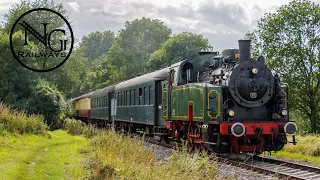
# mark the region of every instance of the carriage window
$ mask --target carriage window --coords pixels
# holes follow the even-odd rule
[[[147,105],[147,89],[148,88],[144,87],[144,105]]]
[[[130,101],[129,99],[130,103],[129,105],[131,106],[132,104],[132,90],[130,90]]]
[[[175,82],[177,79],[176,74],[174,69],[170,71],[170,72],[169,87],[174,86],[176,86],[176,82]]]
[[[126,105],[129,105],[130,97],[129,91],[126,91],[127,96],[126,94],[126,101],[127,99]]]
[[[100,97],[100,101],[101,105],[99,106],[104,107],[104,97],[102,97],[104,96]]]
[[[118,98],[117,106],[120,106],[121,100],[120,92],[118,92],[118,96],[117,100]]]
[[[94,107],[94,101],[95,100],[91,99],[91,105],[93,109]]]
[[[104,100],[104,96],[102,96],[101,99],[101,107],[104,107],[105,105]]]
[[[121,106],[123,106],[124,98],[123,92],[121,92]]]
[[[153,95],[152,86],[149,86],[149,105],[152,105],[153,103]]]
[[[121,92],[121,106],[124,106],[124,94],[125,93]]]
[[[137,90],[135,88],[134,93],[133,99],[134,97],[133,101],[133,105],[134,105],[138,104],[136,102],[136,96]]]
[[[187,82],[191,81],[191,69],[187,69],[186,72],[186,78]]]
[[[119,106],[119,93],[116,93],[117,106],[118,104]]]
[[[123,92],[121,92],[121,103],[120,101],[122,107],[123,103]]]
[[[97,105],[97,109],[99,106],[99,100],[100,99],[96,98]]]
[[[142,88],[139,88],[139,105],[141,105],[142,97]]]

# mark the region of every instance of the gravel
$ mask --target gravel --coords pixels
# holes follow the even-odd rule
[[[147,149],[148,149],[150,153],[151,152],[155,154],[159,160],[162,159],[166,159],[172,155],[174,150],[175,149],[172,149],[158,145],[146,142],[144,144]]]

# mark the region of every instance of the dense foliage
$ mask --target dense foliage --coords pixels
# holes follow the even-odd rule
[[[319,16],[320,12],[320,5],[307,0],[295,0],[286,5],[280,7],[276,13],[266,14],[258,23],[257,29],[252,32],[247,34],[248,38],[253,40],[253,48],[256,56],[260,54],[265,55],[269,66],[278,72],[284,82],[288,83],[290,91],[289,104],[294,112],[304,123],[308,118],[309,122],[309,129],[313,132],[319,131],[320,105],[320,55],[320,20]],[[291,118],[296,118],[296,116]]]

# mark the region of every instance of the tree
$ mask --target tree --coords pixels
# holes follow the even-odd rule
[[[115,36],[113,32],[109,30],[108,31],[100,32],[97,31],[97,32],[90,33],[89,35],[83,37],[80,46],[85,48],[85,52],[86,56],[92,60],[96,59],[97,58],[103,54],[107,54],[113,43],[115,39]]]
[[[308,117],[312,132],[316,132],[320,113],[320,47],[320,6],[307,0],[295,0],[286,5],[280,7],[276,13],[266,14],[258,23],[258,28],[252,32],[247,34],[247,38],[252,39],[253,50],[255,55],[261,54],[266,56],[268,65],[280,74],[284,82],[288,83],[290,89],[289,102],[292,108],[297,111]]]
[[[67,14],[61,3],[55,3],[51,0],[37,0],[33,2],[29,1],[22,1],[19,3],[15,3],[4,16],[5,21],[3,31],[9,33],[11,32],[11,29],[18,18],[29,10],[36,8],[44,8],[51,9],[59,13],[66,18],[68,18],[66,14]],[[47,37],[52,30],[61,29],[65,29],[66,25],[64,20],[57,15],[47,11],[34,11],[27,15],[22,17],[18,24],[14,27],[14,32],[20,31],[27,33],[24,28],[20,23],[23,21],[25,21],[38,32],[43,36],[44,26],[42,23],[47,23],[46,27]],[[61,59],[56,58],[52,57],[37,57],[34,61],[26,60],[30,58],[26,58],[22,60],[26,65],[35,69],[46,69],[54,67],[61,63]],[[60,48],[59,38],[65,38],[70,42],[71,42],[71,38],[65,36],[61,33],[54,33],[54,35],[50,37],[51,46],[55,49]],[[47,49],[47,45],[42,42],[29,32],[28,34],[28,42],[32,42],[36,44],[38,48],[37,50],[34,50],[34,52],[38,52],[42,49]],[[66,54],[67,53],[72,44],[67,42]],[[66,34],[70,33],[67,29]],[[23,43],[24,41],[19,42]],[[15,49],[15,45],[13,48]]]
[[[53,71],[47,72],[45,74],[45,79],[56,86],[61,92],[65,97],[67,99],[81,95],[87,93],[90,89],[88,88],[86,79],[88,75],[92,72],[92,65],[86,56],[85,51],[84,53],[84,48],[81,47],[75,50],[74,50],[69,59],[65,63],[64,65]]]
[[[148,60],[150,55],[159,48],[161,44],[165,42],[169,37],[172,31],[164,25],[161,21],[157,20],[153,20],[146,18],[138,19],[131,22],[126,22],[125,29],[120,30],[119,34],[116,38],[115,42],[110,49],[108,56],[111,58],[103,64],[103,69],[111,66],[117,69],[115,70],[121,69],[121,76],[119,76],[118,72],[114,70],[111,70],[110,73],[117,73],[115,74],[110,74],[110,75],[114,81],[112,83],[131,78],[135,76],[140,73],[145,73],[147,70],[147,66],[146,64]]]
[[[53,86],[58,85],[67,94],[70,92],[76,92],[75,88],[77,83],[81,80],[79,73],[83,72],[84,73],[82,68],[87,60],[80,57],[74,57],[76,62],[65,63],[68,64],[63,68],[59,68],[59,70],[47,73],[40,73],[31,71],[21,66],[15,58],[10,50],[9,34],[14,21],[23,13],[33,8],[42,7],[53,9],[63,14],[65,11],[61,4],[55,5],[52,0],[51,2],[45,0],[41,1],[37,0],[33,2],[27,1],[21,1],[21,3],[13,5],[7,14],[5,14],[5,25],[0,32],[0,47],[2,51],[0,55],[0,73],[2,74],[0,77],[1,84],[0,89],[0,100],[9,105],[21,110],[25,110],[30,113],[42,113],[49,124],[57,125],[57,119],[62,112],[63,108],[63,99],[59,91]],[[32,22],[39,21],[40,17],[44,22],[51,21],[51,28],[60,27],[63,22],[54,19],[49,15],[47,16],[36,16],[33,20],[31,17],[28,21]],[[18,31],[13,34],[13,42],[23,42],[24,38],[22,31]],[[30,48],[29,50],[38,48],[39,42],[30,36],[29,42]],[[15,48],[22,48],[23,45],[16,45]],[[52,85],[42,79],[50,80]],[[70,71],[67,70],[69,66]]]
[[[159,69],[160,68],[167,67],[180,60],[184,58],[188,57],[197,53],[201,50],[206,50],[213,47],[209,45],[209,43],[207,39],[206,39],[201,35],[194,34],[192,33],[187,33],[185,32],[174,36],[169,39],[164,43],[161,45],[160,49],[151,54],[148,62],[148,66],[149,66],[151,70]]]
[[[0,101],[2,101],[9,105],[22,109],[25,107],[27,99],[30,95],[32,91],[31,87],[32,88],[36,83],[38,79],[38,74],[27,69],[20,65],[17,60],[15,60],[11,51],[10,50],[9,34],[4,32],[0,32],[0,48],[2,51],[0,54],[0,74],[1,72],[0,81],[1,82],[0,89]],[[20,41],[23,36],[21,32],[13,34],[13,41]]]
[[[37,0],[33,1],[21,0],[21,2],[20,3],[16,3],[10,8],[8,12],[4,14],[4,20],[5,22],[3,30],[9,34],[14,23],[21,15],[29,10],[36,8],[46,8],[53,9],[63,15],[63,16],[67,18],[66,15],[66,11],[63,7],[61,3],[60,4],[56,4],[53,0],[49,1],[50,0]],[[39,19],[43,20],[43,22],[49,22],[55,24],[53,27],[59,27],[65,23],[60,19],[57,22],[57,19],[52,19],[52,15],[48,13],[48,16],[38,16],[34,15],[31,19],[26,20],[32,24],[32,22],[38,22],[38,18]]]

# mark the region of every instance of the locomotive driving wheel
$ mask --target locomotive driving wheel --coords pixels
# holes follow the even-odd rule
[[[197,151],[199,153],[206,153],[208,151],[206,147],[205,147],[203,143],[204,141],[201,135],[201,132],[199,127],[197,123],[190,123],[188,127],[188,132],[187,139],[188,143],[187,144],[188,150],[189,152],[193,151]]]

